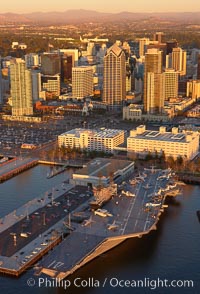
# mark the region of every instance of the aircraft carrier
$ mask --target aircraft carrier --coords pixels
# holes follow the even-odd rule
[[[71,221],[70,226],[70,233],[59,245],[55,247],[54,251],[43,258],[37,267],[36,274],[45,274],[58,279],[63,279],[93,259],[116,246],[127,239],[135,237],[141,237],[151,231],[156,229],[156,225],[161,214],[167,206],[164,202],[167,195],[175,196],[179,191],[178,187],[173,183],[171,170],[153,169],[145,169],[141,175],[119,185],[117,193],[113,194],[110,200],[105,202],[101,208],[91,209],[91,198],[87,200],[81,207],[74,211],[74,215],[80,214],[86,218],[80,224],[75,221]]]
[[[166,206],[164,203],[166,195],[171,195],[175,196],[178,190],[172,179],[173,176],[170,170],[161,170],[152,168],[144,170],[141,174],[128,179],[120,184],[113,184],[113,188],[109,185],[107,195],[105,195],[107,188],[103,188],[103,192],[93,193],[90,187],[73,185],[64,183],[46,192],[44,195],[34,199],[4,217],[0,219],[0,272],[11,275],[19,276],[28,268],[39,260],[35,274],[46,274],[56,278],[63,279],[85,264],[101,254],[109,250],[129,238],[140,237],[155,229],[160,215]]]

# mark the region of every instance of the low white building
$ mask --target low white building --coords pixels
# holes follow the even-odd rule
[[[146,130],[146,126],[141,125],[135,129],[137,130],[131,130],[130,135],[127,139],[127,150],[129,153],[133,152],[139,154],[150,152],[164,152],[166,157],[172,156],[176,158],[180,156],[186,159],[190,160],[194,158],[198,154],[199,150],[199,135],[197,132],[187,131],[179,132],[177,128],[173,127],[172,132],[166,132],[166,127],[160,127],[159,131]]]
[[[110,186],[111,182],[120,183],[132,174],[134,170],[134,163],[133,161],[113,159],[100,158],[96,158],[90,162],[84,167],[80,169],[73,173],[72,178],[70,181],[72,184],[86,186],[97,186],[102,185],[100,186],[105,187]]]
[[[83,150],[84,149],[90,151],[102,151],[107,153],[111,153],[114,151],[114,147],[118,146],[124,143],[125,139],[125,133],[127,133],[123,130],[109,129],[96,129],[98,130],[90,129],[77,128],[69,131],[58,136],[58,143],[59,147],[63,146],[67,147],[69,146],[72,148],[79,148]]]

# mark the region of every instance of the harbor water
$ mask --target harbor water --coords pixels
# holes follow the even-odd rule
[[[67,279],[66,284],[58,284],[42,283],[38,289],[39,277],[34,275],[34,268],[30,269],[24,274],[18,278],[13,278],[1,275],[0,280],[1,293],[11,294],[36,293],[66,293],[81,294],[124,293],[200,293],[200,224],[196,215],[196,211],[200,209],[200,186],[184,185],[182,195],[168,199],[169,206],[162,215],[156,230],[141,238],[136,238],[128,240],[112,250],[104,254],[79,270]],[[54,186],[59,185],[68,177],[72,170],[69,170],[50,179],[46,179],[49,172],[49,166],[38,165],[0,185],[0,218],[21,206],[31,199],[40,196],[42,197],[47,190],[51,190]],[[165,280],[192,280],[194,283],[194,288],[178,288],[166,287],[154,289],[154,287],[139,288],[116,285],[118,281],[123,281],[144,280],[148,281],[160,279]],[[35,285],[29,285],[29,279],[34,279]],[[65,291],[63,286],[71,284]],[[76,279],[77,285],[73,285]],[[83,286],[79,285],[83,280]]]

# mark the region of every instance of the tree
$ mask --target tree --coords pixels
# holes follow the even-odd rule
[[[169,167],[174,168],[175,164],[175,160],[174,160],[173,156],[168,156],[166,162],[167,160],[167,162],[169,166]]]
[[[153,157],[150,151],[148,151],[148,153],[145,158],[146,161],[152,160],[153,158]]]
[[[183,164],[183,160],[182,156],[178,156],[176,160],[177,165],[181,167]]]

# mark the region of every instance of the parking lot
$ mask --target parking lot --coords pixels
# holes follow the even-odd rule
[[[76,186],[76,187],[66,192],[65,193],[65,188],[62,187],[62,195],[54,199],[53,192],[48,194],[44,198],[38,199],[38,204],[49,203],[38,209],[32,213],[26,216],[4,231],[0,235],[0,255],[10,257],[18,251],[22,249],[20,254],[23,255],[23,250],[22,248],[28,244],[40,235],[53,226],[87,200],[90,196],[87,187]],[[55,235],[56,231],[52,229],[50,234],[46,234],[42,244],[39,245],[43,246],[47,245]],[[16,244],[14,241],[13,236],[16,236]],[[59,193],[59,188],[54,191],[58,191]],[[16,218],[21,216],[16,216]]]

